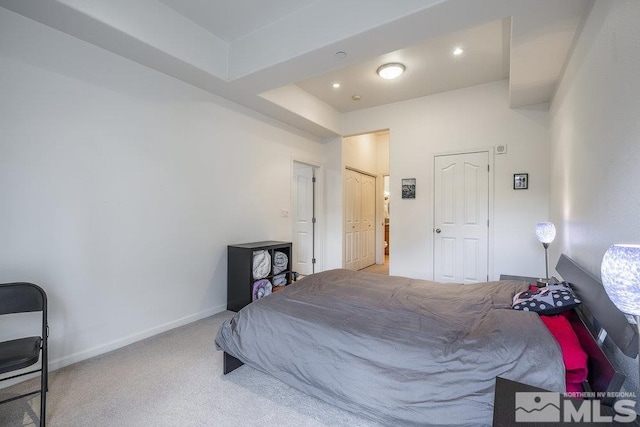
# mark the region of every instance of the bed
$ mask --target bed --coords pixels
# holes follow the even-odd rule
[[[535,313],[511,310],[512,296],[528,288],[523,281],[501,281],[470,285],[440,284],[422,280],[341,270],[331,270],[310,276],[279,292],[250,304],[221,326],[216,339],[217,349],[225,351],[225,374],[243,363],[265,372],[306,393],[384,425],[491,425],[495,379],[500,377],[552,391],[565,392],[565,370],[560,347]],[[604,387],[619,387],[620,374],[614,370]]]

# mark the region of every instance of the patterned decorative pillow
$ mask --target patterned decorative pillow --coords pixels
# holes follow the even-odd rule
[[[554,315],[568,310],[582,303],[575,295],[566,281],[561,283],[553,284],[538,289],[521,292],[514,296],[513,301],[512,308],[517,310],[537,312],[542,315]]]

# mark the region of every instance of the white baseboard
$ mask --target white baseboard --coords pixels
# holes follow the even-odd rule
[[[49,361],[49,371],[53,371],[78,362],[106,353],[153,336],[222,312],[226,310],[226,303],[225,303],[194,314],[159,325],[154,327],[116,340],[111,342]]]

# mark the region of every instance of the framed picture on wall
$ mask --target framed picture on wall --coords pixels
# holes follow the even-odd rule
[[[528,189],[528,173],[517,173],[519,174],[514,174],[513,189],[519,190],[524,189]]]
[[[405,199],[415,199],[416,193],[416,179],[414,178],[405,178],[407,179],[402,179],[402,198]]]

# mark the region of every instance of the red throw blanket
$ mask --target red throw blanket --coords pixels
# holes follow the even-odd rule
[[[539,316],[560,345],[566,370],[566,382],[567,392],[579,392],[583,391],[581,383],[587,380],[587,355],[582,348],[578,339],[570,323],[566,317],[561,314],[556,316]]]

